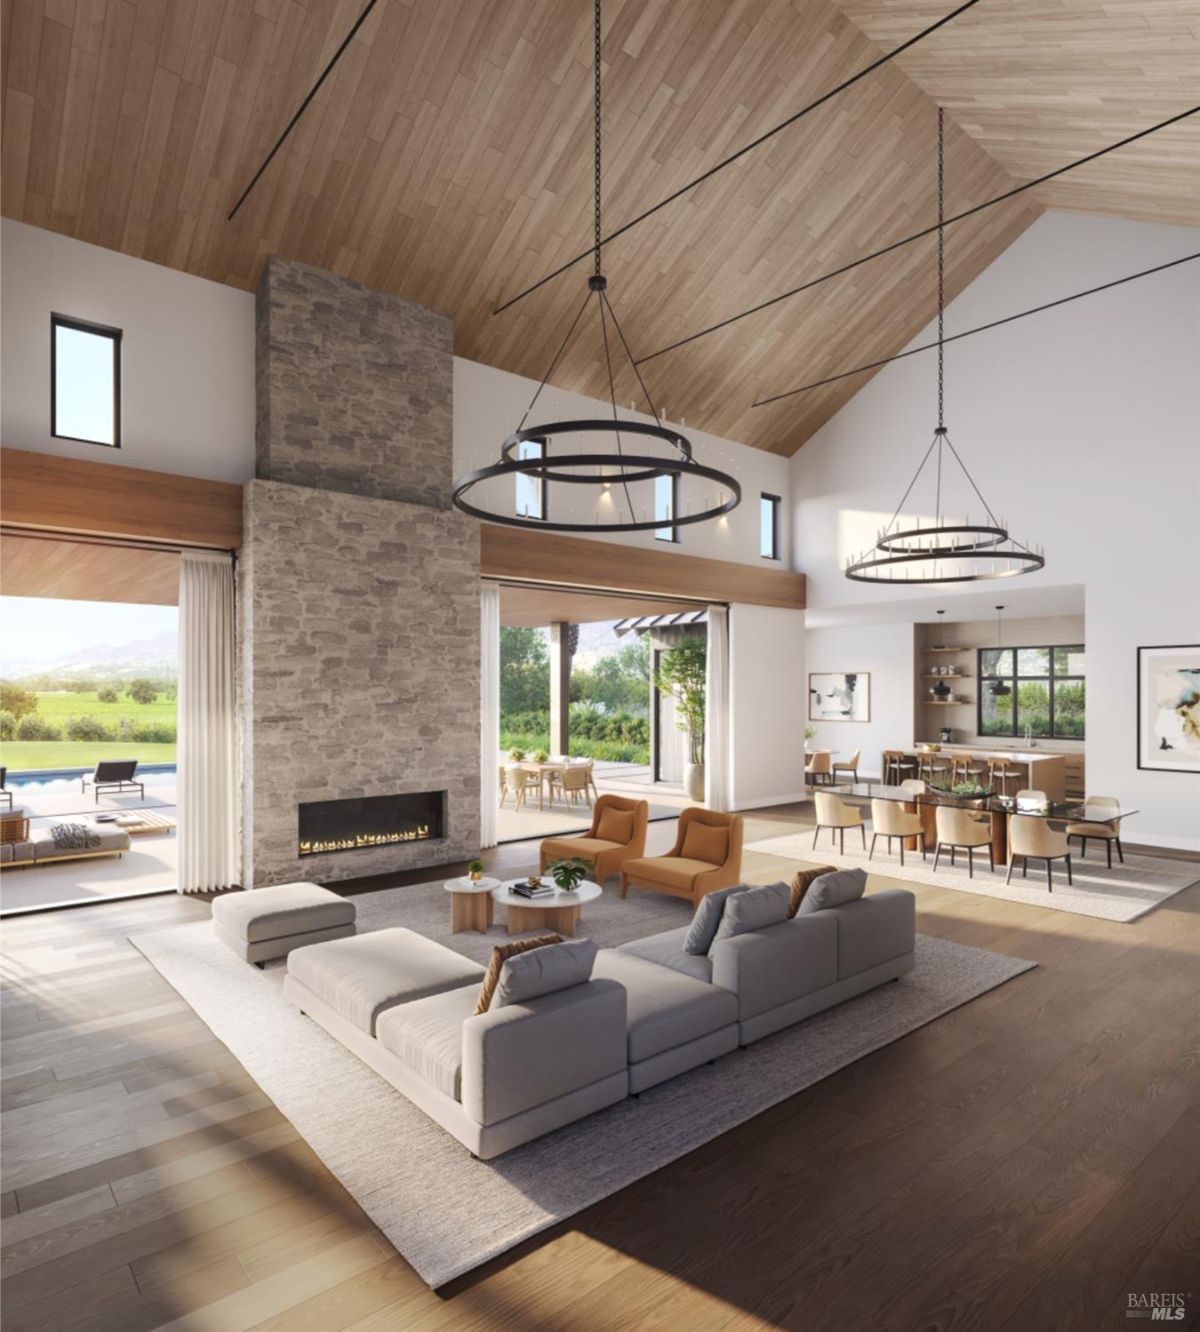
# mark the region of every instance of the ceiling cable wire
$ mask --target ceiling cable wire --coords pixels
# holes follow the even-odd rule
[[[500,314],[570,269],[594,252],[598,255],[599,248],[615,240],[818,108],[972,8],[980,0],[967,0],[962,4],[897,47],[881,56],[783,121],[739,149],[603,238],[597,237],[593,245],[494,309],[493,315]]]

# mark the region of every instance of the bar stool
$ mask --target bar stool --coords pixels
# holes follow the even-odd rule
[[[918,776],[919,767],[918,760],[904,751],[885,751],[884,756],[885,762],[884,785],[898,785],[906,778]]]
[[[1006,760],[990,760],[989,765],[989,783],[998,790],[1000,795],[1008,796],[1007,783],[1011,780],[1019,785],[1022,778],[1022,770]]]

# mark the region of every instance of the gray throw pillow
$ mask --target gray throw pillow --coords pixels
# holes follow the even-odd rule
[[[731,895],[747,891],[744,884],[705,894],[695,912],[694,917],[683,944],[683,951],[688,954],[703,955],[707,953],[719,928],[726,904]]]
[[[785,922],[788,918],[791,890],[788,884],[781,882],[771,885],[749,889],[730,898],[725,907],[712,947],[725,939]]]
[[[868,876],[863,869],[838,870],[822,876],[813,882],[804,897],[797,912],[797,917],[826,908],[843,905],[862,897]]]
[[[494,1009],[508,1005],[520,1003],[586,982],[590,979],[597,950],[593,941],[585,938],[539,947],[505,960],[490,1007]]]

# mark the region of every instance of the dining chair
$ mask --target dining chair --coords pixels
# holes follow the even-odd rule
[[[887,851],[890,855],[893,838],[900,839],[900,864],[904,866],[905,841],[911,837],[919,838],[922,858],[926,858],[925,838],[920,815],[916,813],[906,813],[898,802],[888,799],[871,799],[873,834],[868,860],[872,859],[878,837],[883,835],[887,840]]]
[[[593,800],[599,800],[599,793],[595,781],[594,770],[596,762],[592,759],[587,759],[583,765],[587,775],[587,784]]]
[[[505,765],[499,764],[499,803],[502,807],[508,791],[506,772]]]
[[[564,799],[573,805],[578,803],[581,797],[587,804],[591,805],[591,797],[589,789],[589,776],[586,766],[572,763],[552,776],[552,787],[557,786],[562,792]]]
[[[858,779],[857,774],[861,751],[856,749],[849,760],[842,762],[833,762],[832,767],[832,780],[836,783],[840,771],[848,773],[850,781],[855,783]]]
[[[1085,797],[1084,810],[1087,818],[1067,825],[1064,831],[1069,843],[1070,837],[1079,837],[1081,841],[1080,857],[1085,860],[1088,840],[1100,840],[1104,842],[1107,854],[1107,867],[1112,869],[1112,850],[1115,843],[1121,864],[1125,864],[1120,838],[1120,803],[1116,798],[1101,796]]]
[[[1045,861],[1048,892],[1053,892],[1051,862],[1056,859],[1065,859],[1068,885],[1073,884],[1070,845],[1066,833],[1052,829],[1044,819],[1033,815],[1013,815],[1009,822],[1009,862],[1006,884],[1010,882],[1017,855],[1022,858],[1022,876],[1027,878],[1027,862],[1029,857]]]
[[[506,778],[507,786],[514,792],[514,806],[518,811],[524,803],[528,793],[532,791],[540,797],[542,786],[542,778],[539,770],[519,765],[512,765],[507,768]]]
[[[859,827],[862,837],[863,850],[866,850],[865,827],[861,810],[845,803],[835,794],[824,792],[819,792],[814,795],[816,810],[816,826],[813,843],[815,850],[820,830],[825,827],[838,834],[839,851],[844,854],[844,833],[846,828]]]
[[[832,771],[831,754],[827,751],[817,751],[810,755],[805,767],[806,781],[815,786],[821,784],[823,779],[827,784],[832,781]]]
[[[982,819],[972,810],[953,806],[938,805],[935,812],[935,819],[937,843],[935,851],[934,872],[938,869],[942,849],[949,849],[952,868],[955,864],[955,853],[957,849],[966,849],[968,854],[969,877],[973,878],[973,854],[975,849],[987,848],[990,870],[994,872],[994,857],[991,838],[990,820]]]
[[[905,779],[899,783],[901,789],[912,792],[914,795],[926,793],[928,789],[926,781],[922,779]]]
[[[1029,805],[1044,806],[1048,804],[1048,798],[1045,792],[1035,789],[1018,789],[1015,799],[1019,807],[1023,803]]]

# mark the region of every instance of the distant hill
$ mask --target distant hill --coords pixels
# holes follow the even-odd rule
[[[48,675],[64,680],[87,679],[122,681],[144,676],[159,679],[175,679],[177,672],[177,642],[175,633],[164,633],[150,638],[116,646],[98,645],[55,657],[26,652],[18,654],[5,651],[0,656],[0,677],[18,683],[26,679]]]

